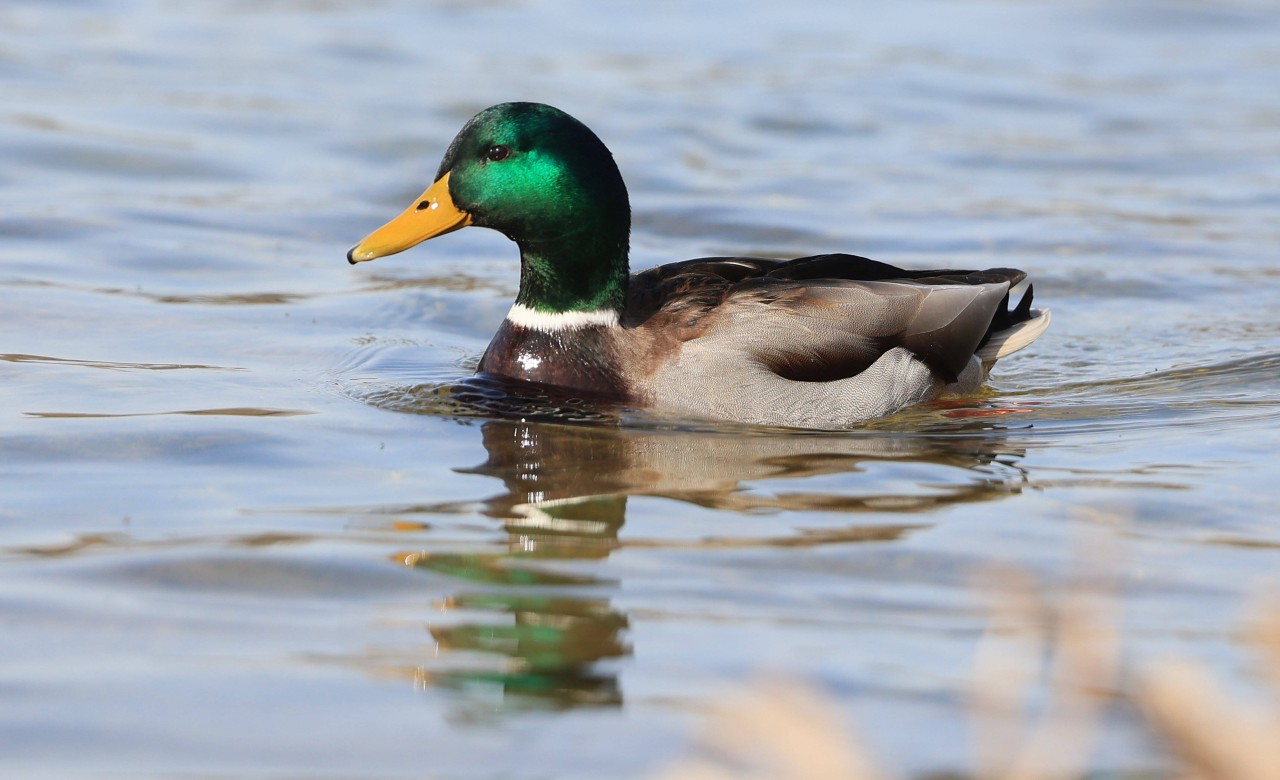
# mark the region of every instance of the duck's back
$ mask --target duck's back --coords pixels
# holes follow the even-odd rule
[[[1009,309],[1009,290],[1026,276],[1016,269],[910,271],[852,255],[831,254],[786,261],[751,258],[705,258],[655,268],[635,275],[622,325],[655,335],[638,341],[655,344],[646,375],[634,379],[654,407],[756,423],[813,427],[842,427],[932,398],[947,389],[967,391],[981,383],[995,358],[1031,342],[1047,322],[1047,313],[1032,311],[1030,288],[1016,307]],[[1023,332],[1022,340],[1007,338],[1011,332]]]

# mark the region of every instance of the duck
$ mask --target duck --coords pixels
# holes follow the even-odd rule
[[[786,259],[754,257],[706,257],[665,264],[631,274],[629,263],[631,216],[627,188],[611,152],[591,129],[560,109],[542,103],[508,102],[485,108],[468,121],[447,148],[432,184],[403,211],[350,249],[346,257],[352,265],[384,257],[471,225],[496,230],[518,245],[520,260],[519,288],[513,304],[478,363],[477,374],[544,385],[670,415],[787,428],[846,429],[946,395],[970,394],[983,385],[996,361],[1028,346],[1048,328],[1050,310],[1032,309],[1033,286],[1011,307],[1009,290],[1027,277],[1021,269],[909,270],[841,252]]]

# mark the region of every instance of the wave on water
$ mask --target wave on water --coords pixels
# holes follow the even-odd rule
[[[1218,429],[1280,418],[1280,399],[1275,392],[1280,353],[1267,353],[1212,363],[1183,366],[1137,376],[1071,383],[1049,388],[1002,391],[987,389],[973,396],[944,399],[845,431],[811,433],[819,435],[861,434],[938,437],[984,436],[1017,429],[1022,435],[1064,435],[1177,426]],[[644,430],[667,429],[745,434],[769,433],[770,429],[704,420],[678,419],[557,388],[469,374],[475,361],[427,365],[396,360],[374,364],[366,360],[341,368],[339,383],[345,395],[377,407],[399,412],[462,418],[521,419],[531,421],[617,425]]]
[[[1043,431],[1084,433],[1157,427],[1190,426],[1215,430],[1280,419],[1280,396],[1277,392],[1277,377],[1280,373],[1280,353],[1272,352],[1198,365],[1187,365],[1136,376],[1065,384],[1057,387],[1004,393],[1011,401],[1025,404],[1032,410],[1027,422]]]

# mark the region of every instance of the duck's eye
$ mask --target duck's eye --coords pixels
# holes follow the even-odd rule
[[[503,145],[496,145],[489,148],[486,153],[487,159],[492,162],[500,162],[508,158],[511,152],[510,147]]]

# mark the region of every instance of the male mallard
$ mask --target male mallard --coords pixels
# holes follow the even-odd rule
[[[506,103],[487,108],[469,121],[449,146],[432,185],[408,209],[349,250],[350,263],[376,259],[468,225],[494,228],[518,244],[521,256],[520,286],[516,301],[478,364],[480,372],[592,393],[667,412],[759,424],[833,429],[893,412],[947,392],[970,392],[984,381],[994,361],[1031,343],[1049,325],[1048,311],[1031,310],[1031,287],[1016,307],[1009,310],[1009,289],[1026,276],[1016,269],[907,271],[854,255],[830,254],[789,260],[729,257],[695,259],[628,274],[630,211],[625,185],[609,150],[589,128],[558,109],[536,103]]]

